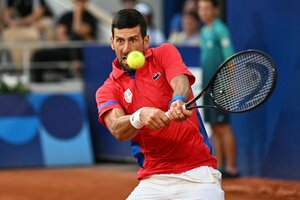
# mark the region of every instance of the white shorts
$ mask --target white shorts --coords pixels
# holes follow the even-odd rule
[[[178,174],[162,174],[154,175],[146,179],[141,180],[139,184],[129,196],[126,200],[224,200],[224,192],[221,187],[221,174],[219,171],[207,166],[203,166]]]

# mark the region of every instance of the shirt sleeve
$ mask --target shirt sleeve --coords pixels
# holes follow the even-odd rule
[[[108,79],[103,85],[103,86],[98,89],[96,93],[96,100],[98,112],[98,118],[99,122],[105,126],[104,117],[105,113],[110,110],[116,108],[122,108],[118,100],[118,91],[117,89],[111,81],[111,80]]]
[[[224,60],[225,60],[234,54],[234,49],[231,41],[229,32],[226,26],[224,24],[223,26],[219,26],[219,28],[217,30],[218,35],[219,39],[220,45],[221,46]]]
[[[193,85],[195,81],[195,77],[193,75],[188,69],[184,62],[183,61],[181,56],[179,52],[175,46],[170,44],[166,43],[157,48],[156,57],[161,68],[162,67],[166,73],[166,77],[169,83],[175,76],[183,74],[187,76],[190,82],[190,85]]]

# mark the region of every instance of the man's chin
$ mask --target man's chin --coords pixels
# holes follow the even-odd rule
[[[127,63],[123,62],[124,61],[119,61],[120,64],[123,70],[130,71],[134,71],[134,69],[130,68]]]

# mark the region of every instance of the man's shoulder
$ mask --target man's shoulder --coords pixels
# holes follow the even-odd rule
[[[161,53],[165,54],[171,52],[169,51],[173,51],[177,49],[176,48],[173,44],[168,43],[164,43],[156,47],[152,48],[151,49],[153,53]]]

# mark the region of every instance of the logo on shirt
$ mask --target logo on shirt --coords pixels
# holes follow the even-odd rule
[[[154,74],[153,74],[152,78],[154,81],[158,79],[161,75],[161,74],[162,73],[158,72]]]
[[[132,93],[129,88],[124,92],[124,98],[127,103],[131,103],[132,101],[132,95],[133,97]]]

